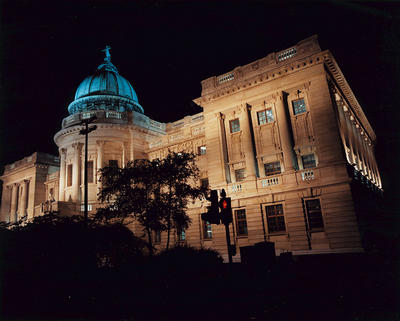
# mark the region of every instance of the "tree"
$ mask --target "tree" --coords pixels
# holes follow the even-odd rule
[[[161,160],[157,159],[151,160],[142,159],[130,162],[123,168],[108,166],[100,170],[101,174],[102,189],[99,195],[99,199],[106,203],[105,207],[98,210],[96,216],[98,220],[109,221],[116,220],[130,224],[133,220],[140,223],[148,239],[150,253],[153,254],[152,231],[168,231],[167,247],[169,247],[170,233],[172,227],[181,230],[186,228],[190,225],[190,220],[185,211],[189,201],[202,196],[206,192],[206,188],[195,186],[198,178],[198,169],[195,163],[195,154],[182,152],[184,153],[171,153]]]
[[[181,231],[188,228],[188,227],[191,222],[190,218],[186,213],[188,202],[197,198],[204,196],[208,189],[204,187],[197,187],[196,183],[199,176],[199,170],[195,162],[196,158],[196,154],[184,152],[179,153],[171,152],[161,162],[161,179],[163,186],[163,194],[162,196],[166,205],[165,207],[167,211],[165,214],[167,234],[167,243],[166,248],[169,249],[170,239],[170,232],[173,227],[178,231]]]

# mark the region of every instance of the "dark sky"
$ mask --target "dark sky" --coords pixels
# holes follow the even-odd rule
[[[200,81],[210,76],[217,75],[265,56],[270,52],[284,49],[313,34],[318,34],[321,48],[331,50],[377,134],[377,157],[386,190],[394,195],[399,179],[400,146],[399,142],[400,62],[400,6],[395,3],[347,2],[341,1],[319,2],[280,1],[275,4],[259,1],[234,2],[230,1],[59,1],[4,1],[0,2],[0,74],[0,171],[5,164],[22,158],[36,151],[58,154],[52,137],[60,129],[61,121],[67,114],[67,106],[72,101],[76,88],[85,77],[93,73],[105,55],[100,50],[107,45],[111,46],[112,61],[122,75],[131,82],[147,115],[157,121],[168,122],[201,111],[191,101],[201,94]]]

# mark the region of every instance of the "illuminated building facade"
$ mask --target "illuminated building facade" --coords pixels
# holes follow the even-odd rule
[[[141,158],[162,158],[170,151],[185,151],[198,153],[198,165],[201,175],[199,184],[209,184],[211,189],[225,189],[232,202],[234,217],[232,239],[238,248],[266,240],[274,242],[277,253],[291,251],[296,254],[359,252],[363,251],[359,227],[360,213],[355,209],[352,182],[359,179],[367,188],[379,191],[382,185],[374,154],[375,134],[331,53],[327,50],[321,52],[316,35],[298,43],[294,46],[232,70],[224,74],[203,80],[201,97],[193,100],[204,109],[202,113],[185,117],[172,123],[162,123],[152,120],[145,115],[133,88],[112,63],[107,48],[106,57],[94,75],[87,77],[78,87],[74,101],[67,107],[70,115],[62,121],[62,129],[53,137],[59,150],[59,171],[54,171],[53,163],[44,164],[46,179],[31,183],[35,175],[18,162],[6,166],[3,176],[2,220],[12,221],[25,216],[30,219],[51,209],[71,213],[80,213],[83,200],[83,136],[79,134],[81,121],[96,115],[97,130],[89,134],[88,157],[89,209],[92,213],[99,205],[96,197],[99,187],[97,170],[107,164],[123,166],[129,161]],[[204,201],[197,201],[187,210],[193,222],[188,230],[175,235],[175,241],[215,248],[226,257],[225,230],[223,226],[205,224],[200,217],[208,204]],[[156,235],[157,246],[162,247],[166,241],[164,235]],[[20,196],[29,188],[29,202]],[[34,161],[34,169],[41,164]],[[36,193],[36,189],[41,189],[44,193]],[[138,232],[140,227],[133,227]]]

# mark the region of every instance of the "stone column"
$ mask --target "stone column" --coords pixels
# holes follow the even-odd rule
[[[103,156],[104,146],[105,142],[100,140],[99,140],[95,143],[97,143],[97,171],[96,175],[97,179],[97,185],[99,192],[101,189],[101,183],[99,180],[100,178],[99,171],[103,166]]]
[[[59,190],[59,201],[65,201],[65,195],[66,167],[66,150],[64,149],[59,149],[60,159],[60,171]]]
[[[122,161],[121,168],[124,168],[125,167],[126,155],[126,143],[124,142],[121,143],[122,147]]]
[[[276,109],[278,125],[281,142],[281,146],[283,154],[284,166],[285,172],[292,171],[294,170],[292,157],[293,153],[289,129],[289,125],[288,123],[290,120],[287,115],[286,110],[284,99],[284,93],[281,91],[276,99]]]
[[[346,139],[346,137],[348,141],[348,134],[346,121],[343,108],[343,103],[340,99],[338,100],[337,98],[336,102],[339,118],[339,129],[341,138],[345,153],[346,158],[349,163],[352,163],[351,159],[350,161],[350,156],[347,150],[348,147],[350,150],[350,146],[347,146]]]
[[[349,145],[350,153],[349,157],[349,161],[353,166],[356,162],[355,159],[356,153],[354,143],[353,131],[352,127],[352,123],[350,119],[350,114],[346,109],[348,108],[344,106],[344,111],[345,111],[344,115],[346,124],[347,132],[347,136]]]
[[[16,222],[17,220],[17,210],[18,184],[16,183],[15,182],[12,186],[12,194],[11,201],[10,218],[10,222]]]
[[[247,178],[254,179],[256,171],[255,172],[254,153],[250,129],[250,121],[248,113],[248,109],[252,108],[245,103],[240,109],[240,113],[239,117],[241,132],[242,137],[243,151],[245,155],[246,170],[246,174]]]
[[[24,217],[26,214],[27,203],[28,197],[28,186],[29,180],[24,180],[22,183],[22,194],[21,201],[19,205],[19,217]]]
[[[80,182],[81,164],[80,157],[81,153],[82,145],[81,143],[73,143],[72,146],[74,150],[73,166],[72,185],[72,201],[77,202],[81,201],[80,200]]]
[[[1,209],[0,220],[9,222],[10,218],[10,206],[11,200],[12,186],[8,185],[7,186],[3,185],[2,196]]]

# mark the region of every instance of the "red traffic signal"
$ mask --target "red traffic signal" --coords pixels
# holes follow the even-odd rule
[[[224,197],[220,200],[219,205],[219,206],[221,210],[221,220],[223,223],[224,224],[228,224],[232,222],[233,221],[231,203],[231,198],[229,197]]]

